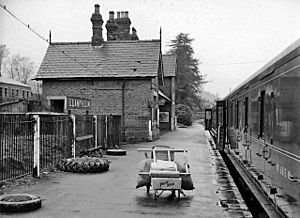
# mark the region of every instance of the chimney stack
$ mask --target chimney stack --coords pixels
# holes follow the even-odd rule
[[[115,19],[114,18],[114,13],[115,12],[111,11],[109,13],[109,19],[106,24],[105,26],[107,30],[107,41],[115,41],[117,38],[117,33],[118,27]]]
[[[128,11],[124,11],[120,12],[117,12],[117,19],[115,20],[118,27],[117,32],[117,40],[130,40],[130,28],[131,22],[128,16]]]
[[[132,35],[130,32],[130,28],[131,22],[129,18],[129,12],[127,11],[117,11],[117,15],[115,19],[114,15],[114,11],[110,11],[109,14],[109,18],[105,26],[107,30],[107,41],[122,40],[139,40],[135,29],[133,27],[132,31]]]
[[[102,31],[102,27],[103,21],[102,17],[100,13],[100,8],[99,4],[95,4],[95,11],[92,15],[91,19],[90,19],[92,23],[93,32],[92,41],[92,46],[101,46],[103,42]]]

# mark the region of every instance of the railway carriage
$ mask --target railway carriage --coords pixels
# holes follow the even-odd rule
[[[232,153],[245,167],[259,183],[264,183],[264,187],[268,187],[266,191],[272,198],[275,193],[277,201],[282,201],[290,203],[287,209],[292,216],[300,215],[300,102],[300,39],[299,39],[235,89],[221,101],[218,101],[216,107],[205,111],[207,115],[210,111],[212,121],[205,123],[212,123],[208,128],[216,138],[217,149]]]

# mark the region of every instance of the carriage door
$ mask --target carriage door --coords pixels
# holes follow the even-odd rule
[[[211,130],[212,126],[212,109],[205,109],[205,130]]]
[[[226,106],[225,101],[217,101],[216,109],[217,119],[217,149],[220,150],[224,150],[225,141],[226,137]]]

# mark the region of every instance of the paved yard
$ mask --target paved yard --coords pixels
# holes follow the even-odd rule
[[[86,175],[80,174],[62,173],[50,178],[47,182],[39,182],[33,185],[25,185],[14,188],[9,192],[18,193],[23,193],[25,192],[38,195],[43,199],[42,208],[35,211],[19,214],[1,214],[2,218],[11,217],[26,217],[30,218],[53,217],[123,217],[194,217],[250,217],[249,213],[246,209],[236,187],[232,182],[224,167],[217,168],[220,164],[220,158],[217,152],[213,151],[207,143],[203,128],[200,124],[196,123],[192,127],[186,128],[179,128],[174,132],[170,132],[162,135],[160,139],[153,142],[134,144],[129,144],[122,147],[128,151],[127,156],[110,156],[108,157],[111,162],[110,171],[100,174],[90,174]],[[152,190],[148,196],[145,188],[135,189],[138,166],[140,162],[145,156],[141,153],[137,152],[137,148],[145,147],[150,148],[155,144],[164,145],[170,145],[179,148],[187,148],[195,190],[191,191],[185,191],[186,197],[182,197],[179,202],[177,199],[168,199],[169,193],[165,193],[156,201],[153,199]],[[231,205],[232,199],[236,204]]]

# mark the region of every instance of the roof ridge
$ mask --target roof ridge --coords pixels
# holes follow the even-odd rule
[[[158,39],[151,39],[149,40],[122,40],[108,41],[104,41],[104,43],[125,43],[123,42],[128,43],[134,43],[138,42],[136,43],[145,42],[160,42],[160,40]]]
[[[87,41],[83,41],[81,42],[51,42],[50,46],[53,45],[68,45],[71,44],[69,45],[74,44],[91,44],[90,40],[89,42]]]
[[[105,44],[110,43],[135,43],[152,42],[158,42],[161,40],[157,39],[153,39],[149,40],[122,40],[110,41],[106,41],[102,42]],[[91,41],[84,41],[80,42],[51,42],[50,46],[51,45],[66,45],[83,44],[91,44]]]
[[[0,79],[0,83],[2,83],[14,85],[26,87],[30,87],[29,85],[15,79],[9,78],[8,78],[1,76]]]

